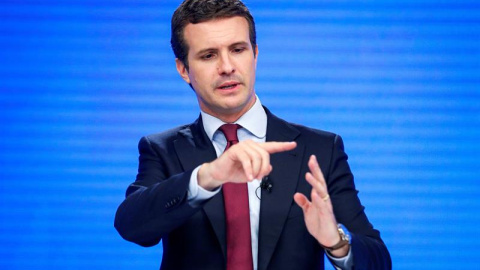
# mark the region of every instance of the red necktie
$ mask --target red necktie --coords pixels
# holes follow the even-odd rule
[[[236,184],[238,183],[227,183],[222,186],[223,190],[225,210],[226,220],[227,242],[227,270],[253,270],[253,266],[250,221],[247,183]],[[236,124],[224,124],[218,129],[223,132],[227,140],[227,144],[225,151],[234,144],[238,143],[237,131],[240,126]]]

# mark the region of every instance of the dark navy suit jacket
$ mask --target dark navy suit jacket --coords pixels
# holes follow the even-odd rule
[[[193,123],[161,133],[143,137],[139,144],[139,168],[136,181],[128,187],[125,200],[118,208],[115,219],[115,227],[123,238],[143,246],[154,246],[162,240],[163,247],[162,270],[199,269],[225,269],[226,261],[226,232],[222,191],[199,206],[193,206],[187,202],[187,191],[192,170],[201,164],[212,161],[216,158],[214,147],[204,131],[201,117]],[[297,141],[297,147],[291,151],[271,155],[272,172],[269,177],[273,184],[271,192],[262,189],[260,212],[258,250],[258,270],[323,269],[324,259],[324,251],[318,243],[308,232],[305,225],[301,208],[297,206],[293,199],[294,192],[300,192],[310,197],[311,188],[305,179],[305,174],[308,170],[307,162],[310,155],[315,154],[326,180],[335,215],[338,222],[344,224],[352,234],[352,248],[355,269],[391,269],[390,255],[379,234],[371,225],[358,198],[353,179],[344,150],[342,139],[338,135],[285,122],[272,114],[265,108],[267,115],[267,141]]]

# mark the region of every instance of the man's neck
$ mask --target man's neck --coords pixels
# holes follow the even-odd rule
[[[239,119],[253,107],[255,103],[257,98],[255,94],[252,99],[243,107],[238,111],[236,112],[224,112],[226,113],[220,112],[215,112],[207,110],[202,109],[201,107],[202,110],[210,115],[215,117],[226,123],[233,123],[237,121]]]
[[[259,98],[256,96],[256,100],[253,106],[245,113],[233,123],[240,124],[243,128],[247,130],[255,136],[259,138],[263,138],[266,134],[267,116]],[[212,140],[215,133],[221,125],[226,124],[223,120],[218,118],[203,111],[201,111],[203,122],[203,126],[208,136]],[[242,131],[240,129],[240,134]]]

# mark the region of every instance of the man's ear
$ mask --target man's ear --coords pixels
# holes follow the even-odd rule
[[[185,65],[182,61],[177,58],[175,59],[176,65],[176,67],[177,71],[184,81],[188,83],[189,84],[191,83],[188,75],[188,71]]]

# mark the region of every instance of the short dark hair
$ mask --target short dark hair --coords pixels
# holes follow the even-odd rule
[[[171,24],[171,45],[175,55],[186,67],[188,71],[188,45],[184,38],[184,30],[187,24],[190,23],[194,24],[216,19],[221,18],[228,18],[238,16],[245,18],[249,25],[249,32],[250,40],[255,56],[256,38],[256,34],[255,25],[253,17],[246,6],[239,0],[185,0],[175,11],[172,17]]]

